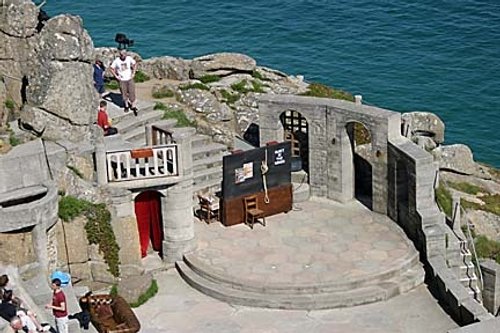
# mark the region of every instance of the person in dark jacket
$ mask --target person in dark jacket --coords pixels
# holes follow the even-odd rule
[[[109,94],[105,92],[104,82],[105,68],[105,67],[101,60],[97,59],[94,64],[93,67],[94,71],[93,76],[94,86],[99,94],[101,98],[103,98]]]

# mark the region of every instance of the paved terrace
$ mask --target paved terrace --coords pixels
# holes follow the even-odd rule
[[[376,280],[383,276],[392,277],[381,272],[404,270],[412,262],[412,269],[421,269],[419,264],[414,262],[416,251],[396,225],[385,216],[374,214],[356,202],[346,205],[342,205],[327,201],[309,201],[298,205],[298,210],[268,218],[266,228],[256,224],[253,231],[243,224],[227,228],[217,223],[207,225],[201,222],[195,223],[199,249],[190,257],[196,268],[224,279],[234,279],[234,284],[267,286],[273,292],[272,285],[322,285],[339,282],[355,288],[371,276]],[[173,268],[155,275],[159,285],[159,294],[135,311],[141,321],[143,333],[171,332],[188,333],[256,333],[260,332],[273,333],[334,332],[339,333],[443,332],[458,327],[441,308],[422,283],[408,291],[374,303],[355,306],[320,310],[290,310],[272,309],[229,304],[208,296],[190,287]]]

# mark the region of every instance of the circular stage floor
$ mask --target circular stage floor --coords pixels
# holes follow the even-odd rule
[[[189,284],[207,294],[233,304],[276,308],[311,309],[341,307],[380,301],[409,290],[423,282],[424,273],[418,258],[418,253],[399,227],[386,216],[372,212],[357,202],[341,204],[326,200],[315,200],[301,203],[291,212],[266,218],[267,227],[256,223],[253,230],[243,224],[225,228],[220,222],[207,225],[202,222],[195,223],[195,232],[197,240],[197,251],[185,256],[184,261],[176,263],[180,273]]]

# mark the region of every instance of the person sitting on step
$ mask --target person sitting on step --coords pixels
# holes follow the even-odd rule
[[[107,111],[107,102],[105,101],[101,101],[100,104],[98,115],[97,124],[102,128],[104,132],[104,136],[108,136],[117,134],[118,132],[117,128],[111,126],[111,123],[108,116]]]

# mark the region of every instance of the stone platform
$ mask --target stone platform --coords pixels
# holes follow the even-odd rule
[[[359,203],[340,204],[325,200],[306,201],[290,212],[267,218],[267,226],[255,225],[253,231],[245,225],[225,227],[218,223],[207,225],[201,222],[195,224],[198,247],[196,251],[185,256],[183,261],[176,264],[181,276],[193,287],[211,296],[232,304],[283,309],[321,309],[351,306],[385,300],[391,297],[410,290],[423,282],[424,273],[416,250],[396,224],[386,216],[371,212]]]

